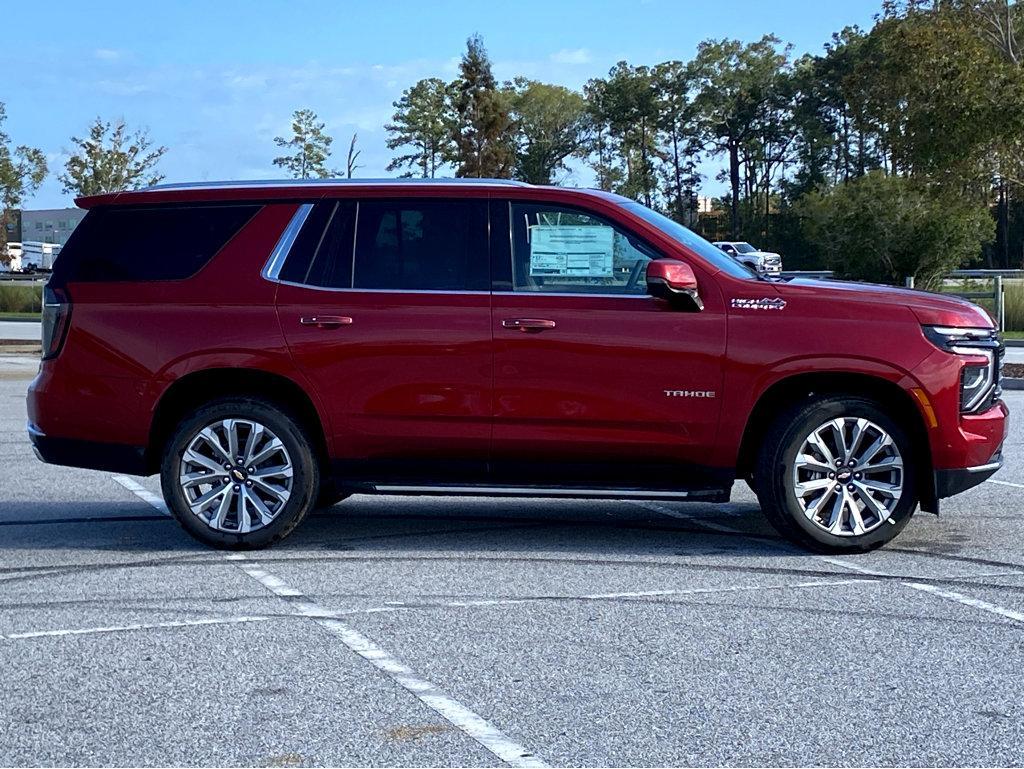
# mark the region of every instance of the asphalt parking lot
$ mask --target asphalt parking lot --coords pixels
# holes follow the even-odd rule
[[[1024,492],[1024,431],[1016,420],[1006,450],[1008,465],[994,480],[944,504],[942,517],[919,514],[891,548],[864,556],[832,558],[804,554],[781,541],[764,523],[752,495],[738,484],[731,505],[356,497],[312,517],[288,540],[273,550],[232,557],[197,546],[162,511],[155,481],[43,465],[34,458],[24,432],[24,394],[32,368],[6,363],[0,373],[0,765],[677,765],[1024,765],[1024,552],[1020,534]],[[1015,416],[1024,408],[1024,392],[1006,395]]]

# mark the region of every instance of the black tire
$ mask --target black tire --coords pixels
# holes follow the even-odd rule
[[[913,443],[906,428],[889,414],[882,405],[871,399],[850,395],[827,395],[816,397],[782,412],[766,433],[755,468],[754,486],[763,511],[770,524],[784,537],[794,543],[817,552],[840,553],[866,552],[883,546],[899,534],[909,521],[917,508],[917,468]],[[903,459],[902,492],[887,521],[863,534],[842,536],[830,533],[809,520],[802,510],[791,485],[791,472],[802,444],[813,430],[829,421],[841,417],[856,417],[870,420],[888,433]]]
[[[253,397],[220,399],[203,405],[184,418],[166,445],[161,466],[161,482],[164,498],[171,513],[188,533],[205,544],[224,549],[255,549],[269,546],[285,538],[299,525],[313,507],[320,484],[318,459],[311,442],[297,419],[275,403]],[[178,481],[183,455],[193,438],[205,427],[220,420],[233,418],[258,422],[273,432],[284,445],[292,462],[293,472],[289,497],[270,523],[245,533],[215,530],[192,512]]]

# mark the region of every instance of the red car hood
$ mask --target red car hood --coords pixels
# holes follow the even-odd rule
[[[986,311],[977,305],[955,296],[875,284],[805,279],[795,279],[786,283],[778,284],[779,292],[783,297],[790,292],[798,292],[802,295],[812,291],[816,296],[828,295],[837,300],[861,301],[876,304],[898,305],[908,307],[923,325],[940,325],[966,327],[994,327],[994,323]]]

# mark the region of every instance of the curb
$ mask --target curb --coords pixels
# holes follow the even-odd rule
[[[1024,390],[1024,378],[1003,377],[1000,383],[1003,390]]]
[[[1010,347],[1024,347],[1024,339],[1005,339],[1004,342],[1005,346]]]

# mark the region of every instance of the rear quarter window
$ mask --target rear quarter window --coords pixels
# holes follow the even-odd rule
[[[260,205],[207,205],[201,206],[118,207],[92,209],[75,230],[55,263],[53,279],[56,283],[124,281],[134,282],[185,279],[197,273],[259,211]]]

